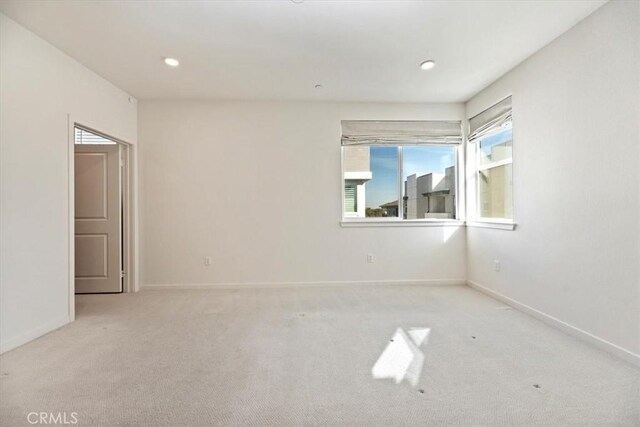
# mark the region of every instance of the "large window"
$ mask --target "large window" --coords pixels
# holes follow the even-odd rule
[[[470,136],[469,141],[473,144],[472,148],[475,152],[475,170],[477,210],[476,217],[480,219],[501,220],[513,220],[513,211],[512,156],[513,138],[511,112],[511,98],[509,97],[481,113],[470,120]]]
[[[418,122],[431,124],[440,134],[433,132],[426,136],[417,136],[415,125],[410,135],[400,132],[397,127],[381,122],[374,122],[377,128],[362,130],[363,137],[359,139],[356,131],[349,134],[348,142],[357,141],[351,144],[344,144],[345,125],[343,121],[343,219],[445,220],[456,218],[456,169],[460,137],[460,123],[444,122],[449,124],[448,131],[443,137],[444,130],[430,122]],[[392,129],[393,135],[386,133],[387,126]],[[387,122],[394,124],[404,122]],[[406,144],[401,143],[404,138]]]

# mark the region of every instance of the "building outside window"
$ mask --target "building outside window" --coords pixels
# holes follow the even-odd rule
[[[366,195],[365,184],[372,179],[372,173],[370,163],[370,151],[369,147],[350,147],[343,157],[344,173],[344,217],[365,217]]]
[[[403,219],[454,219],[456,215],[456,168],[455,164],[456,148],[445,146],[410,146],[403,148],[403,171],[404,179],[403,188],[404,192],[403,198],[406,202],[403,214]]]
[[[479,217],[484,218],[496,218],[513,219],[512,152],[513,142],[511,124],[505,127],[499,129],[494,133],[482,138],[478,141],[477,157],[478,171],[478,179]]]

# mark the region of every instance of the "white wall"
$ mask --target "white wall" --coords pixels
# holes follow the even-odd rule
[[[640,353],[640,2],[610,2],[469,101],[466,115],[470,117],[508,94],[513,93],[514,151],[514,192],[516,231],[468,228],[468,276],[471,281],[560,320],[633,353]],[[502,261],[502,272],[493,272],[493,259]]]
[[[69,172],[68,113],[79,122],[134,144],[137,138],[137,107],[135,101],[130,103],[126,94],[18,24],[0,14],[0,164],[1,168],[0,249],[0,351],[6,351],[69,321],[69,248]]]
[[[465,236],[462,228],[451,235],[441,227],[369,228],[340,228],[341,210],[340,119],[461,119],[464,114],[464,105],[358,104],[283,102],[203,102],[143,101],[139,109],[139,134],[142,152],[142,283],[149,285],[173,285],[293,282],[415,280],[465,280]],[[374,253],[376,260],[372,265],[366,262],[366,253]],[[213,265],[205,268],[202,257],[212,256]]]

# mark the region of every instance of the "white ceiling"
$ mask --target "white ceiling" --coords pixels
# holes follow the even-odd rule
[[[606,1],[341,1],[228,1],[206,2],[169,1],[158,2],[124,1],[2,1],[0,10],[124,90],[140,99],[276,99],[408,102],[458,102],[466,100],[602,5]],[[181,60],[181,66],[172,70],[161,61],[167,55]],[[418,69],[419,62],[433,58],[437,67],[427,72]],[[313,87],[319,83],[325,87],[319,90]]]

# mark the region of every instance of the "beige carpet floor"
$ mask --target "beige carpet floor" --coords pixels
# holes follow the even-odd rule
[[[144,291],[137,294],[77,296],[77,321],[0,357],[0,424],[8,426],[28,425],[28,412],[77,413],[78,425],[137,426],[271,425],[276,426],[388,426],[399,425],[444,426],[498,425],[503,426],[539,426],[640,425],[640,369],[628,364],[464,286],[365,286],[350,287],[208,290]]]

